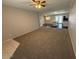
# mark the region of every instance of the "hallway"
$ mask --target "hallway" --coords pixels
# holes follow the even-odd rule
[[[75,59],[75,57],[72,47],[68,31],[67,29],[62,29],[50,28],[42,27],[37,30],[21,36],[14,39],[15,40],[19,42],[21,44],[19,46],[15,52],[11,59]]]

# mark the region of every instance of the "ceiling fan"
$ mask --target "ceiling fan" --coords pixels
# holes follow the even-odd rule
[[[41,8],[46,6],[46,1],[44,0],[45,1],[37,0],[32,0],[33,4],[31,5],[33,5],[37,8]]]

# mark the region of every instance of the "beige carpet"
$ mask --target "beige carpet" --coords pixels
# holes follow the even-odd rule
[[[20,44],[20,45],[16,51],[15,52],[11,59],[75,59],[75,57],[72,47],[69,35],[67,29],[64,29],[60,30],[62,29],[48,28],[43,27],[39,29],[30,33],[24,35],[16,38],[14,40],[18,41]]]

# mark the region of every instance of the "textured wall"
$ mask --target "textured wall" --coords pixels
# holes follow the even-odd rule
[[[16,37],[24,34],[32,31],[39,28],[38,18],[37,13],[36,13],[29,11],[25,10],[12,7],[7,6],[3,6],[3,39],[5,40],[11,38],[15,38]]]
[[[70,11],[69,22],[69,31],[71,39],[72,44],[74,51],[75,55],[76,53],[76,9],[75,4],[74,4],[71,9]]]

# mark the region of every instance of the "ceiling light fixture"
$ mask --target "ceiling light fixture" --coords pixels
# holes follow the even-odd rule
[[[34,4],[33,4],[35,7],[40,9],[41,8],[46,6],[46,1],[34,0],[32,0]]]
[[[47,15],[44,15],[45,20],[47,20],[47,21],[51,19],[51,17]]]
[[[39,4],[40,5],[35,5],[35,7],[40,9],[41,8],[43,7]]]
[[[43,7],[39,4],[38,7],[39,8]]]

